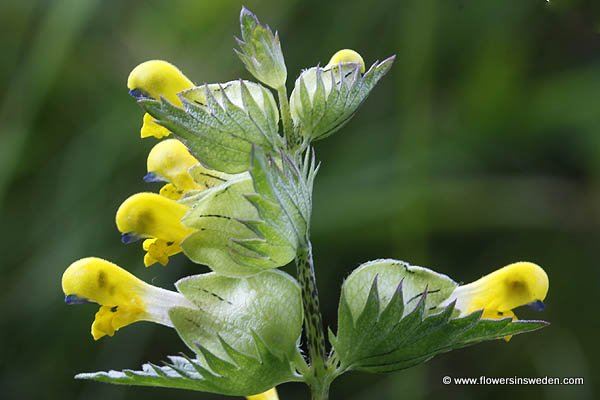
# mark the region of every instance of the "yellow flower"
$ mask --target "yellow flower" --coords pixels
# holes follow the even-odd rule
[[[460,317],[478,310],[483,310],[482,318],[489,319],[500,319],[510,317],[514,320],[518,319],[512,310],[523,305],[528,305],[537,310],[543,310],[543,301],[546,297],[549,287],[548,276],[540,266],[529,262],[517,262],[504,267],[489,274],[469,284],[457,287],[450,297],[441,306],[445,306],[456,300],[456,309],[460,310]],[[507,341],[511,338],[505,337]]]
[[[97,340],[107,335],[112,337],[116,331],[125,326],[138,321],[149,321],[172,327],[174,327],[168,315],[169,309],[177,306],[194,307],[181,294],[147,284],[125,270],[110,262],[99,258],[91,257],[77,260],[69,266],[62,276],[62,284],[66,304],[79,304],[89,302],[97,303],[101,306],[95,317],[91,330],[92,337]]]
[[[276,388],[272,388],[267,391],[262,393],[250,396],[247,396],[247,400],[279,400],[278,394],[277,393]]]
[[[133,69],[128,77],[127,84],[131,95],[137,98],[142,97],[148,97],[156,99],[163,97],[177,106],[182,106],[177,93],[191,88],[195,86],[177,67],[165,61],[159,60],[151,60],[140,64]],[[144,114],[143,123],[141,130],[141,138],[152,136],[161,138],[171,134],[167,129],[155,123],[149,114]]]
[[[168,257],[181,252],[180,244],[194,230],[184,226],[181,220],[188,211],[187,207],[173,200],[154,193],[138,193],[125,200],[119,208],[116,215],[116,225],[122,236],[121,240],[125,243],[131,243],[144,238],[151,239],[144,242],[144,249],[148,252],[144,260],[146,267],[158,261],[164,265],[168,262]]]
[[[366,70],[364,61],[361,55],[355,51],[350,49],[342,49],[335,53],[331,58],[329,62],[325,67],[326,68],[334,66],[340,63],[355,63],[360,65],[360,70],[362,74]]]
[[[154,238],[144,240],[142,245],[143,249],[146,253],[144,257],[144,265],[148,267],[156,263],[159,263],[164,266],[168,265],[169,257],[177,254],[182,251],[181,247],[176,243]]]
[[[171,132],[166,128],[154,122],[154,118],[149,114],[145,113],[143,117],[143,121],[142,126],[140,130],[140,134],[141,138],[154,137],[159,139],[168,136]]]
[[[147,169],[148,173],[143,177],[146,182],[155,182],[160,181],[169,182],[161,189],[160,194],[174,200],[178,200],[187,192],[195,190],[203,190],[206,188],[198,184],[194,181],[188,172],[189,168],[200,163],[189,152],[185,145],[176,139],[168,139],[160,142],[155,145],[150,152],[147,159]]]

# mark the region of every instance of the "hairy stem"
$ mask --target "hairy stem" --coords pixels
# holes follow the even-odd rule
[[[314,385],[311,385],[311,400],[328,400],[329,396],[329,390],[331,382],[329,379],[323,379],[321,380],[317,380]]]
[[[307,377],[307,383],[311,386],[312,400],[327,400],[330,382],[327,376],[325,338],[323,328],[322,316],[320,311],[318,294],[314,269],[311,245],[309,241],[306,246],[300,249],[296,258],[297,271],[298,279],[301,285],[304,310],[304,321],[306,340],[310,360],[311,376]]]
[[[281,117],[283,126],[283,130],[286,140],[288,148],[294,148],[296,145],[297,139],[294,132],[287,92],[285,85],[277,89],[278,96],[280,108]]]

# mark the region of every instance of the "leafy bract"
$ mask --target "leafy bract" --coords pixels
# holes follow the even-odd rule
[[[270,152],[281,147],[281,138],[278,133],[279,113],[273,96],[264,86],[251,82],[239,80],[220,84],[212,84],[198,87],[179,93],[183,108],[177,107],[165,99],[157,100],[144,98],[137,102],[160,124],[168,129],[185,144],[194,156],[209,168],[228,173],[239,173],[247,170],[250,164],[251,154],[253,145],[260,145]]]
[[[353,271],[343,284],[343,292],[348,302],[352,318],[357,319],[363,310],[367,301],[367,295],[375,278],[378,278],[378,292],[384,308],[395,294],[401,281],[403,296],[405,300],[404,315],[408,314],[416,305],[427,288],[428,293],[425,309],[431,309],[449,297],[458,284],[449,277],[426,268],[411,265],[402,261],[390,259],[381,259],[368,262],[363,264]]]
[[[251,176],[247,173],[235,175],[224,182],[186,199],[186,203],[192,206],[182,222],[187,226],[197,230],[186,238],[182,244],[183,251],[194,262],[207,265],[215,271],[228,276],[241,275],[249,275],[260,272],[268,266],[239,264],[235,255],[240,253],[245,254],[246,250],[234,241],[254,237],[254,233],[240,221],[258,218],[257,210],[244,198],[246,194],[254,192]],[[280,255],[272,253],[270,258],[276,258]]]
[[[227,361],[206,352],[203,357],[191,358],[184,356],[171,356],[164,366],[159,366],[152,363],[147,363],[142,366],[142,370],[131,370],[84,373],[76,375],[75,379],[86,379],[115,384],[172,388],[215,393],[233,396],[246,396],[262,392],[279,384],[292,381],[301,381],[302,379],[294,369],[286,357],[278,358],[255,336],[258,357],[249,356],[239,352],[224,343],[229,359],[234,361]]]
[[[229,278],[211,273],[187,277],[176,283],[177,288],[195,307],[177,307],[170,310],[169,316],[181,338],[198,356],[193,359],[186,357],[169,357],[170,362],[161,367],[150,363],[144,365],[141,371],[126,370],[80,374],[76,377],[120,384],[169,387],[218,393],[228,395],[243,396],[258,393],[284,382],[301,380],[291,360],[295,359],[303,321],[303,313],[300,287],[294,279],[280,271],[267,271],[249,278]]]
[[[308,153],[304,160],[293,160],[287,157],[279,159],[266,154],[262,149],[256,148],[249,173],[221,177],[224,182],[185,200],[192,207],[183,220],[184,224],[197,230],[182,243],[183,251],[195,262],[207,265],[216,272],[229,276],[246,276],[268,269],[281,267],[293,260],[296,254],[296,249],[306,241],[312,203],[311,199],[312,185],[316,168]]]
[[[240,50],[236,52],[244,64],[247,70],[255,76],[258,80],[275,89],[277,89],[284,86],[287,78],[287,72],[277,32],[273,33],[269,27],[261,24],[256,16],[244,7],[241,12],[240,17],[241,34],[242,38],[237,40]]]
[[[204,349],[221,358],[228,359],[226,350],[222,345],[223,341],[242,353],[257,357],[253,335],[258,335],[273,354],[291,357],[296,350],[302,327],[303,316],[301,295],[298,283],[286,273],[276,270],[270,270],[247,278],[233,278],[210,273],[186,277],[176,283],[177,288],[196,308],[177,307],[171,310],[169,314],[174,326],[185,343],[198,354],[202,354]]]
[[[481,311],[457,319],[453,303],[439,311],[431,311],[450,295],[456,283],[446,276],[424,268],[411,266],[403,262],[392,260],[378,260],[363,265],[353,272],[343,284],[338,313],[338,330],[336,336],[330,331],[330,339],[335,349],[339,371],[356,370],[371,372],[387,372],[407,368],[426,361],[438,354],[484,341],[536,330],[546,325],[544,321],[520,321],[512,322],[510,318],[499,320],[480,319]]]
[[[291,113],[295,125],[306,139],[313,141],[324,138],[332,134],[348,122],[376,84],[388,72],[395,57],[391,57],[380,63],[375,63],[363,76],[360,71],[360,65],[355,63],[343,63],[326,67],[315,67],[305,70],[296,81],[290,100]]]
[[[200,163],[188,168],[188,173],[194,182],[201,186],[204,189],[187,192],[183,198],[179,202],[191,207],[198,198],[204,195],[204,192],[208,189],[214,188],[238,177],[244,175],[244,173],[238,174],[229,174],[207,168]]]

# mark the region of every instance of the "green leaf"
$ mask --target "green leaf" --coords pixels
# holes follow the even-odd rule
[[[172,388],[208,392],[232,396],[245,396],[263,392],[279,384],[292,381],[302,381],[301,377],[293,368],[290,362],[286,357],[280,358],[271,352],[259,338],[254,335],[257,357],[247,355],[237,351],[232,347],[223,342],[223,347],[227,351],[228,361],[217,357],[205,349],[202,356],[192,359],[185,356],[170,356],[168,361],[163,367],[150,363],[144,364],[141,371],[130,370],[87,373],[82,373],[75,376],[76,379],[83,379],[115,384]]]
[[[182,243],[182,247],[187,256],[195,262],[207,265],[216,272],[229,276],[248,276],[264,270],[284,266],[294,259],[297,247],[305,243],[310,221],[312,184],[317,168],[309,152],[302,162],[285,157],[281,160],[266,155],[262,149],[256,147],[249,173],[220,178],[229,180],[184,200],[191,208],[183,220],[184,224],[197,230]]]
[[[186,277],[176,283],[177,289],[198,308],[177,307],[170,311],[170,317],[177,331],[188,347],[199,354],[203,354],[205,349],[223,359],[228,359],[228,353],[221,343],[223,340],[238,351],[251,356],[257,357],[253,334],[259,336],[272,353],[281,356],[292,357],[297,350],[297,344],[302,330],[303,313],[300,287],[294,279],[282,271],[271,270],[246,278],[232,278],[210,273]]]
[[[183,109],[175,106],[163,98],[161,100],[143,99],[138,101],[143,108],[156,119],[157,123],[167,128],[187,146],[192,154],[208,168],[229,173],[239,173],[247,170],[250,162],[252,146],[259,145],[270,151],[281,147],[282,140],[278,133],[279,114],[273,95],[265,88],[258,84],[246,81],[239,80],[220,84],[206,85],[178,93],[183,105]]]
[[[305,138],[312,141],[322,139],[332,134],[348,122],[377,83],[389,70],[395,57],[390,57],[382,62],[374,64],[363,76],[360,72],[360,65],[353,63],[342,63],[328,67],[314,67],[304,71],[297,80],[291,95],[290,104],[292,119]]]
[[[453,303],[439,312],[431,310],[448,297],[456,284],[448,277],[420,267],[414,267],[402,262],[391,260],[379,260],[365,264],[352,273],[343,285],[338,314],[338,331],[336,336],[330,331],[330,338],[339,362],[338,370],[343,372],[350,369],[371,372],[387,372],[407,368],[426,361],[438,354],[480,342],[531,331],[544,327],[548,323],[541,321],[521,321],[511,322],[510,318],[501,320],[482,320],[480,311],[458,319]]]
[[[287,78],[287,72],[277,32],[273,33],[269,27],[261,24],[256,16],[243,6],[240,16],[240,22],[242,39],[236,39],[240,49],[239,51],[235,50],[249,72],[253,74],[258,80],[275,89],[279,88],[284,86]]]

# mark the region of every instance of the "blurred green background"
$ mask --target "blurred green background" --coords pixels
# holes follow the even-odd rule
[[[521,0],[245,1],[246,5],[280,33],[289,73],[289,91],[301,68],[326,63],[335,50],[346,47],[357,49],[369,64],[396,53],[397,62],[349,125],[333,137],[318,143],[317,154],[323,164],[315,187],[313,229],[317,274],[325,322],[334,327],[341,279],[362,262],[387,256],[430,267],[465,283],[513,261],[531,260],[546,268],[551,284],[545,313],[517,309],[520,318],[545,318],[553,324],[541,332],[515,337],[509,344],[497,341],[443,355],[417,368],[387,375],[347,374],[333,384],[331,399],[503,399],[507,398],[592,399],[600,396],[598,297],[600,293],[600,51],[600,5],[599,1]],[[206,270],[178,256],[168,268],[143,268],[141,247],[121,245],[113,220],[118,205],[133,192],[159,189],[142,182],[146,154],[155,142],[137,137],[142,113],[127,93],[125,82],[130,69],[146,59],[164,58],[178,65],[196,83],[227,81],[238,77],[251,78],[232,51],[238,30],[239,0],[197,1],[3,0],[0,6],[0,269],[0,398],[5,399],[219,399],[207,394],[115,386],[72,380],[75,372],[138,367],[143,361],[158,361],[185,349],[172,329],[140,323],[95,343],[89,332],[96,306],[66,307],[60,287],[61,272],[74,260],[91,254],[113,260],[146,280],[170,289],[177,278]],[[444,376],[584,376],[585,386],[444,386],[440,379]],[[279,388],[282,400],[307,399],[305,386],[290,383]]]

